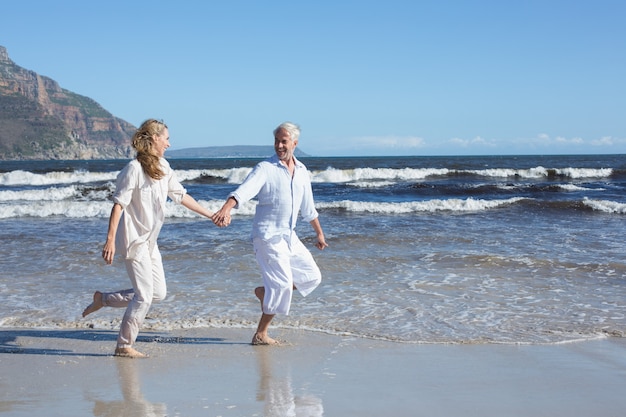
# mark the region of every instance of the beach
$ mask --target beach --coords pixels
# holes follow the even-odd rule
[[[101,257],[116,176],[126,161],[29,161],[0,162],[0,416],[499,416],[621,416],[626,408],[626,240],[626,159],[621,156],[574,156],[307,158],[316,203],[329,247],[321,252],[314,247],[314,232],[307,222],[299,222],[295,231],[312,253],[322,272],[322,284],[306,298],[295,293],[289,316],[275,317],[269,335],[290,342],[276,349],[249,345],[259,318],[259,303],[252,290],[262,283],[250,239],[255,202],[234,209],[232,225],[223,229],[169,201],[159,243],[166,274],[168,297],[152,305],[135,347],[151,358],[137,361],[112,357],[124,309],[104,308],[84,318],[80,314],[92,300],[94,291],[114,291],[130,287],[122,259],[106,266]],[[217,210],[258,161],[244,159],[170,160],[187,191],[209,210]]]
[[[147,360],[112,357],[116,332],[92,329],[80,330],[4,329],[0,331],[0,414],[10,416],[387,416],[621,416],[626,408],[626,342],[620,338],[551,345],[443,344],[411,344],[315,333],[299,330],[278,330],[276,336],[287,341],[283,347],[250,346],[251,329],[199,329],[141,333],[137,347],[151,356]]]

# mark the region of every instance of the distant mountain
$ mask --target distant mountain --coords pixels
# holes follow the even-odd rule
[[[131,158],[134,154],[129,142],[136,128],[127,122],[114,116],[91,99],[61,88],[56,81],[16,65],[9,57],[6,48],[0,46],[0,160],[99,159]]]
[[[275,153],[273,146],[217,146],[211,147],[190,148],[177,150],[168,150],[165,156],[169,159],[183,159],[206,158],[267,158]],[[296,148],[295,153],[296,157],[306,157],[311,156]]]

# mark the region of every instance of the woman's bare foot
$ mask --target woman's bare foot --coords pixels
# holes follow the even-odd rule
[[[277,346],[282,344],[278,341],[268,336],[267,335],[263,336],[258,333],[255,333],[252,340],[251,344],[255,346],[263,346],[270,345]]]
[[[82,314],[82,317],[86,317],[87,315],[92,313],[98,310],[104,306],[104,304],[102,300],[102,293],[98,291],[95,291],[93,297],[93,301],[90,305],[85,308]]]
[[[135,359],[140,358],[146,358],[149,356],[138,351],[131,347],[127,348],[117,348],[116,347],[114,356],[119,357],[131,358]]]

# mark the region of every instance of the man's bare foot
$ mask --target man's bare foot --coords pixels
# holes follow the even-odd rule
[[[92,313],[98,310],[104,306],[102,299],[102,293],[98,291],[95,291],[93,297],[93,301],[90,305],[85,308],[82,314],[82,317],[86,317],[87,315]]]
[[[255,295],[259,300],[261,304],[261,310],[263,310],[263,303],[265,291],[265,288],[263,287],[256,287],[254,291],[255,293]]]
[[[269,337],[270,336],[262,336],[257,333],[254,334],[251,344],[255,346],[265,346],[269,345],[276,346],[281,345],[281,342],[278,341]]]
[[[149,356],[138,351],[131,347],[127,348],[117,348],[116,347],[114,356],[119,357],[131,358],[135,359],[140,358],[146,358]]]

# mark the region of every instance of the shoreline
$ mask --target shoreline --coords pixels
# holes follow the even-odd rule
[[[408,344],[281,329],[275,329],[272,335],[290,343],[281,347],[251,346],[252,329],[210,328],[141,333],[135,348],[150,355],[148,359],[113,358],[117,331],[87,329],[55,330],[0,328],[0,415],[23,416],[53,415],[74,416],[150,416],[279,416],[283,415],[332,416],[503,416],[555,416],[620,415],[626,407],[626,339],[616,338],[552,345],[513,345],[479,344],[470,345]]]

